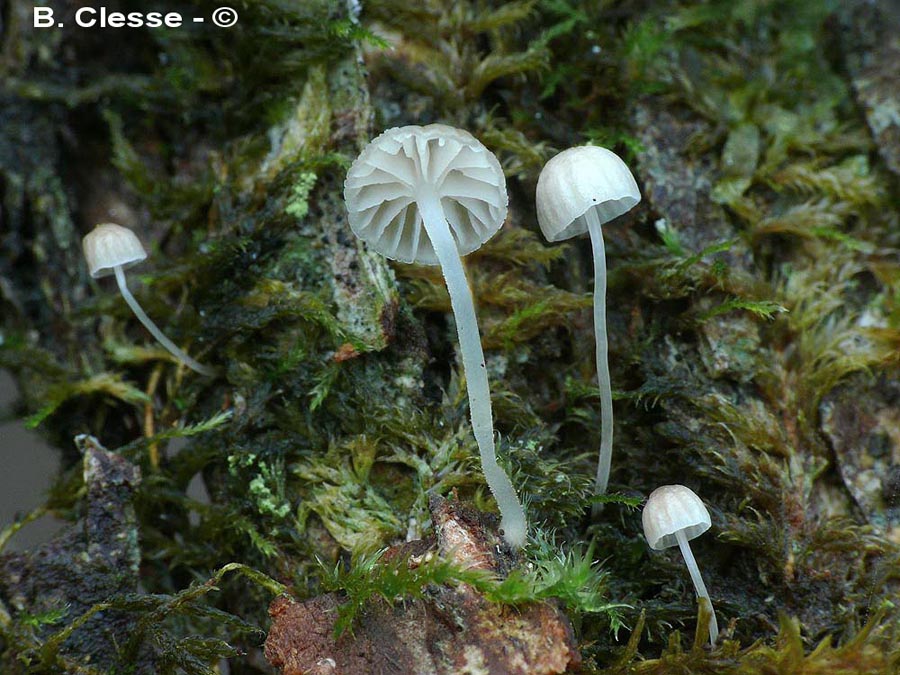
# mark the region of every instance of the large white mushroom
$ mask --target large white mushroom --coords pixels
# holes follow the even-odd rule
[[[595,269],[594,314],[596,349],[596,364],[601,400],[601,440],[595,486],[596,495],[606,493],[610,471],[613,440],[613,411],[608,359],[608,348],[606,328],[606,267],[604,243],[601,226],[630,210],[640,202],[641,196],[635,180],[628,168],[616,154],[604,148],[595,146],[581,146],[562,151],[546,163],[539,177],[536,193],[536,203],[538,222],[546,238],[552,242],[561,241],[588,232],[591,238]]]
[[[508,200],[503,172],[495,156],[468,132],[441,124],[392,128],[371,141],[348,170],[344,191],[350,226],[354,233],[382,255],[402,262],[441,266],[454,314],[469,397],[470,413],[485,478],[501,511],[503,535],[510,546],[524,546],[527,530],[524,512],[508,477],[496,460],[490,390],[472,295],[460,257],[477,249],[499,230],[505,220]]]

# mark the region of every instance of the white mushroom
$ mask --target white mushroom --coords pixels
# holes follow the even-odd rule
[[[710,617],[709,622],[710,643],[714,645],[718,636],[718,626],[711,600],[688,542],[708,530],[711,525],[710,515],[700,498],[690,489],[681,485],[666,485],[655,489],[649,497],[642,513],[642,519],[645,536],[650,547],[655,550],[661,550],[678,545],[684,558],[700,602],[707,602]]]
[[[344,191],[350,225],[354,233],[386,257],[408,263],[439,264],[444,275],[455,318],[466,379],[473,430],[479,448],[484,476],[501,510],[504,539],[512,546],[524,546],[527,530],[524,512],[509,478],[496,461],[490,391],[473,299],[460,257],[480,247],[501,227],[506,217],[507,199],[504,174],[495,156],[468,132],[441,124],[425,126],[408,126],[386,130],[365,148],[348,171]]]
[[[538,222],[546,238],[552,242],[564,240],[588,232],[591,238],[595,269],[594,318],[596,349],[596,363],[601,399],[601,440],[595,486],[596,495],[606,493],[610,471],[613,439],[613,412],[609,370],[606,328],[606,260],[601,225],[627,212],[640,202],[641,196],[635,180],[626,165],[616,154],[602,147],[583,146],[566,150],[553,157],[544,167],[539,177],[536,193],[536,203]]]
[[[158,341],[164,347],[180,361],[193,370],[204,375],[216,375],[215,369],[199,363],[175,345],[156,325],[147,315],[127,287],[124,270],[146,259],[147,254],[138,237],[129,229],[116,224],[106,223],[98,225],[82,239],[83,250],[91,276],[96,279],[114,274],[121,294],[137,318]]]

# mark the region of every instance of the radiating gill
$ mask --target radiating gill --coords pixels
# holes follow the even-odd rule
[[[362,214],[365,223],[360,229],[362,234],[368,239],[372,241],[378,241],[381,237],[388,226],[402,214],[403,210],[410,206],[410,202],[403,200],[395,200],[390,202],[385,202],[371,209],[371,215],[366,214]]]
[[[366,159],[365,164],[369,164],[375,168],[395,177],[409,187],[415,185],[418,179],[416,167],[412,161],[401,152],[394,155],[378,151],[370,154]]]
[[[479,180],[474,180],[456,171],[451,171],[443,182],[440,192],[443,197],[474,197],[499,208],[503,206],[502,201],[495,186]]]
[[[482,200],[469,197],[452,197],[456,201],[476,218],[487,228],[489,223],[495,221],[491,206]]]
[[[410,201],[408,191],[400,184],[396,182],[389,184],[384,183],[369,185],[360,188],[354,198],[354,207],[359,211],[364,211],[373,207],[381,203],[405,198]]]

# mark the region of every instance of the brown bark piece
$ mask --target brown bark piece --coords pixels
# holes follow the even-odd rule
[[[333,659],[326,655],[336,652],[333,636],[334,622],[337,616],[336,609],[340,603],[335,594],[327,594],[299,604],[287,596],[280,596],[270,604],[269,613],[274,621],[265,645],[265,656],[274,666],[284,668],[284,674],[307,673],[317,675],[325,675],[335,672]]]
[[[553,603],[545,602],[513,607],[491,603],[468,585],[430,587],[423,599],[399,600],[392,605],[380,599],[371,602],[352,628],[335,640],[333,630],[341,597],[333,592],[301,603],[284,596],[272,602],[269,611],[274,621],[265,646],[266,659],[286,675],[420,674],[425,675],[549,674],[562,673],[581,662],[569,620]],[[432,500],[432,513],[439,534],[438,555],[452,556],[455,562],[497,572],[504,564],[504,552],[499,539],[474,512],[442,499]],[[406,557],[411,565],[430,547],[426,542],[414,542],[390,549],[385,556]]]

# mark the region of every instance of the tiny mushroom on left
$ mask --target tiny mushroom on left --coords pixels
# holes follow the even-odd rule
[[[91,277],[96,279],[110,275],[115,275],[120,292],[135,315],[160,344],[186,366],[203,375],[212,376],[217,373],[216,369],[199,363],[174,344],[156,325],[147,315],[127,287],[124,271],[146,259],[147,253],[137,236],[129,229],[120,225],[111,223],[103,223],[98,225],[83,238],[82,244]]]

